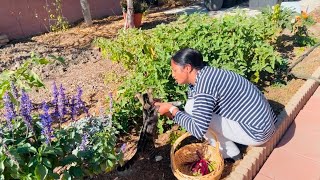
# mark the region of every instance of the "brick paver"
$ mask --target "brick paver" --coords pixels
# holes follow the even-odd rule
[[[292,124],[289,127],[277,146],[270,155],[265,163],[255,178],[255,180],[266,180],[270,179],[281,180],[320,180],[320,88],[319,86],[315,93],[311,97],[307,103],[299,113]]]

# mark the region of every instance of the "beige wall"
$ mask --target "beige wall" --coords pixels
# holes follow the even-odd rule
[[[48,31],[49,27],[48,17],[48,13],[46,9],[46,2],[50,5],[51,8],[55,8],[51,4],[55,0],[1,0],[0,7],[0,34],[4,34],[8,35],[9,39],[18,39],[42,33]],[[111,15],[118,15],[122,12],[119,4],[119,0],[87,0],[89,1],[92,17],[95,19],[105,17]],[[80,0],[62,0],[62,8],[63,16],[67,18],[68,21],[72,23],[79,20],[83,18],[80,4]]]

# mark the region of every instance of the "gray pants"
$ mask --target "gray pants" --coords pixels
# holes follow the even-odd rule
[[[263,142],[257,142],[248,135],[243,129],[238,122],[234,121],[218,115],[214,113],[211,122],[209,126],[216,134],[219,142],[220,142],[220,150],[222,154],[223,158],[231,158],[235,157],[240,154],[240,151],[234,142],[245,145],[258,146],[263,144],[267,141]],[[192,115],[192,111],[194,102],[194,99],[189,99],[186,104],[185,106],[185,110],[188,114]],[[205,135],[205,139],[209,141],[212,146],[215,146],[215,141],[211,134],[207,132]]]

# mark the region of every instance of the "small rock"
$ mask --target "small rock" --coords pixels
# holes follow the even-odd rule
[[[163,158],[163,157],[159,155],[160,156],[156,156],[155,158],[156,162],[158,162],[162,160]]]

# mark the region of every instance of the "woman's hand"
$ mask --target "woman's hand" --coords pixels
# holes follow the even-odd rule
[[[163,115],[167,113],[170,113],[169,110],[173,105],[169,103],[163,103],[157,102],[156,101],[155,106],[159,106],[159,107],[158,111],[160,115]]]
[[[159,111],[160,115],[164,115],[168,117],[169,119],[173,119],[173,115],[175,115],[175,114],[178,110],[178,109],[177,107],[173,113],[172,115],[169,111],[169,110],[171,107],[175,107],[170,103],[163,103],[157,102],[156,101],[155,106],[159,106],[158,113]]]

